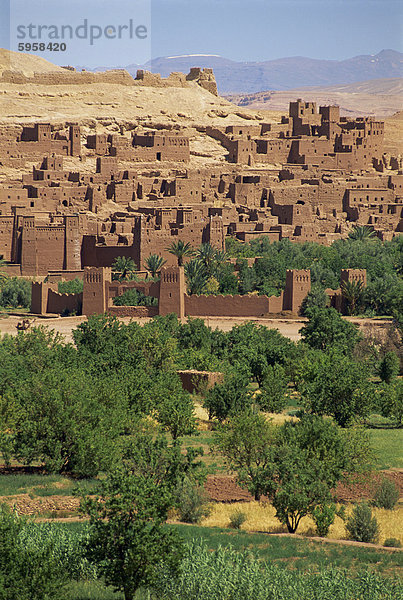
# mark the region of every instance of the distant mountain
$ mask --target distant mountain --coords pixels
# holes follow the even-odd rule
[[[403,54],[393,50],[383,50],[375,55],[366,55],[358,56],[341,61],[312,59],[304,57],[292,57],[260,62],[238,62],[214,55],[191,55],[156,58],[142,67],[135,65],[129,65],[124,67],[135,76],[138,67],[160,73],[164,78],[174,71],[188,72],[190,68],[195,66],[213,68],[220,94],[239,93],[252,93],[267,90],[285,90],[299,88],[303,86],[329,86],[337,84],[346,84],[381,78],[394,78],[403,76]]]
[[[266,91],[249,94],[226,95],[227,99],[240,106],[259,110],[282,111],[288,111],[289,101],[294,101],[298,98],[302,98],[306,101],[314,101],[319,105],[330,105],[335,104],[339,106],[342,115],[352,116],[369,115],[380,117],[384,117],[392,115],[403,108],[403,78],[389,78],[387,79],[376,79],[347,84],[328,86],[308,86],[290,90]]]

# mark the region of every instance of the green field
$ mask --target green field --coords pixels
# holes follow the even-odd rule
[[[391,552],[374,549],[343,545],[335,543],[326,543],[316,542],[285,536],[231,531],[227,529],[180,525],[174,525],[186,542],[196,538],[202,538],[210,550],[229,545],[239,551],[250,550],[263,560],[268,561],[281,567],[285,567],[305,572],[309,570],[316,572],[323,568],[335,567],[347,569],[351,572],[363,570],[373,571],[384,576],[394,576],[399,574],[403,566],[403,554],[399,552]],[[107,589],[98,582],[73,582],[69,587],[68,596],[69,600],[119,600],[124,597]],[[83,523],[60,523],[60,527],[76,530],[82,529]],[[147,594],[139,594],[135,599],[146,600]]]
[[[370,438],[375,451],[377,455],[378,463],[377,465],[379,469],[390,469],[394,468],[399,469],[403,469],[403,429],[370,429]]]

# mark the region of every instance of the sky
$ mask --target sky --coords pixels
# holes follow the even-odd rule
[[[98,66],[123,66],[133,63],[142,64],[149,58],[188,54],[216,54],[238,61],[260,61],[292,56],[339,60],[362,54],[375,54],[384,49],[403,50],[403,2],[397,0],[90,0],[0,0],[0,47],[17,49],[17,25],[34,23],[78,26],[87,17],[88,23],[103,27],[112,24],[115,28],[132,20],[133,27],[144,24],[147,28],[147,39],[112,39],[85,40],[66,40],[67,52],[34,52],[59,64]],[[11,43],[10,39],[10,16],[11,20]],[[11,3],[10,15],[8,8]]]

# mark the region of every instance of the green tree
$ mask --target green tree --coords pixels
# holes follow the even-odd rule
[[[150,254],[150,256],[146,259],[144,267],[149,271],[152,277],[155,277],[156,275],[166,263],[166,259],[165,261],[160,255],[154,254]]]
[[[332,500],[332,490],[347,474],[364,468],[370,454],[368,437],[355,431],[344,431],[330,421],[316,416],[305,415],[299,422],[286,422],[281,428],[272,452],[272,458],[264,473],[262,492],[269,497],[276,511],[276,516],[287,528],[290,533],[294,533],[303,517],[312,513],[319,506],[329,505]]]
[[[354,240],[365,241],[371,239],[375,237],[375,231],[370,228],[366,226],[355,226],[348,236],[350,240]]]
[[[204,399],[204,405],[209,413],[209,418],[216,417],[219,421],[223,421],[229,416],[250,408],[251,404],[251,396],[248,390],[249,381],[244,375],[231,373],[225,379],[223,383],[217,384],[208,391]]]
[[[227,424],[218,429],[214,437],[214,447],[224,458],[229,469],[237,474],[237,482],[248,490],[258,502],[265,490],[265,474],[272,460],[272,448],[276,438],[276,428],[265,419],[263,415],[257,413],[243,412],[232,417]]]
[[[397,356],[395,352],[391,351],[387,352],[380,362],[378,371],[380,376],[381,380],[388,384],[392,382],[396,378],[399,373],[400,365],[399,357]]]
[[[324,309],[326,308],[328,301],[328,297],[322,288],[315,286],[309,291],[307,295],[304,299],[301,306],[301,314],[304,316],[308,316],[310,311],[315,308]]]
[[[6,262],[3,257],[4,256],[0,256],[0,287],[7,279],[7,275],[5,270],[6,268]]]
[[[58,292],[64,294],[78,294],[83,292],[83,280],[76,278],[74,280],[66,281],[60,281],[58,284]]]
[[[158,422],[160,423],[164,430],[170,433],[174,442],[184,435],[192,435],[196,430],[196,422],[194,414],[194,407],[192,399],[189,394],[182,389],[180,384],[174,387],[178,388],[174,392],[165,388],[167,392],[159,401],[156,409]]]
[[[395,274],[386,274],[381,277],[378,277],[369,282],[363,293],[364,304],[366,308],[374,312],[378,315],[389,315],[391,316],[403,306],[403,283],[402,278]]]
[[[135,279],[136,265],[133,259],[129,257],[120,256],[116,258],[112,265],[112,271],[117,274],[117,278],[121,281],[126,280],[131,280]]]
[[[337,350],[349,355],[351,354],[357,342],[361,339],[361,335],[358,330],[357,326],[342,319],[339,313],[334,308],[326,309],[322,309],[314,308],[309,311],[308,315],[309,321],[300,331],[302,339],[313,348],[326,351],[330,349]]]
[[[31,294],[32,282],[21,278],[14,277],[12,278],[6,278],[1,282],[0,299],[0,306],[16,308],[20,307],[29,308],[31,303]]]
[[[49,472],[71,473],[81,477],[95,476],[100,470],[110,467],[118,456],[118,441],[128,422],[127,408],[121,398],[119,389],[112,389],[105,380],[92,381],[84,371],[79,369],[64,368],[60,366],[54,367],[48,366],[45,371],[36,373],[20,383],[17,393],[8,393],[0,397],[2,432],[12,429],[12,455],[24,464],[30,464],[34,461],[41,461]]]
[[[122,295],[113,297],[113,302],[114,306],[153,306],[158,305],[158,299],[152,296],[148,296],[144,294],[141,290],[132,289],[127,289]]]
[[[376,543],[379,536],[379,526],[376,518],[372,514],[371,507],[365,502],[355,505],[351,515],[346,522],[346,528],[349,534],[350,538],[356,541],[368,543]]]
[[[208,279],[216,274],[217,262],[217,250],[209,243],[203,243],[200,247],[196,252],[197,259],[201,261],[205,268]],[[225,253],[223,253],[222,263],[225,259]]]
[[[366,417],[371,411],[375,402],[375,391],[373,386],[368,380],[369,374],[365,365],[336,352],[328,353],[309,353],[303,358],[298,367],[296,376],[298,388],[306,411],[320,415],[332,415],[338,424],[345,427],[356,418]]]
[[[264,374],[264,378],[260,390],[261,393],[256,395],[256,399],[261,409],[268,412],[279,413],[285,408],[287,399],[288,378],[285,373],[284,367],[278,364],[274,364],[273,366],[268,366]]]
[[[377,399],[376,404],[382,415],[395,420],[398,426],[403,425],[403,380],[397,379],[389,384],[384,384],[377,389]]]
[[[362,305],[363,297],[363,293],[364,289],[362,281],[343,281],[341,285],[341,293],[346,305],[347,315],[355,315]]]
[[[184,243],[181,239],[177,242],[173,242],[166,250],[170,253],[177,257],[178,266],[183,266],[184,258],[186,257],[190,257],[194,256],[195,252],[189,242]]]
[[[208,280],[208,276],[204,264],[198,259],[193,259],[185,265],[185,273],[187,281],[187,290],[190,295],[195,294],[201,294],[205,292],[206,287]]]
[[[147,587],[152,585],[162,564],[166,564],[174,571],[178,568],[181,555],[181,543],[175,531],[165,527],[168,511],[174,505],[173,494],[169,480],[157,480],[153,473],[138,473],[126,463],[112,472],[101,484],[100,493],[94,498],[87,497],[82,503],[82,511],[90,517],[88,541],[86,548],[88,559],[96,564],[107,585],[124,593],[125,600],[133,600],[136,592],[140,587]]]

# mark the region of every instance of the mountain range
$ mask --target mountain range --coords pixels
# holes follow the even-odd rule
[[[268,90],[287,90],[309,86],[330,86],[340,84],[347,84],[375,79],[394,78],[403,76],[403,54],[393,50],[383,50],[375,55],[363,55],[343,60],[325,60],[302,57],[290,57],[260,62],[238,62],[216,55],[195,54],[180,56],[162,57],[154,59],[144,65],[130,64],[123,67],[130,73],[135,76],[138,68],[146,69],[166,77],[173,71],[188,72],[191,67],[198,66],[203,68],[210,67],[214,70],[220,94],[253,93]],[[101,67],[94,70],[106,70]]]

